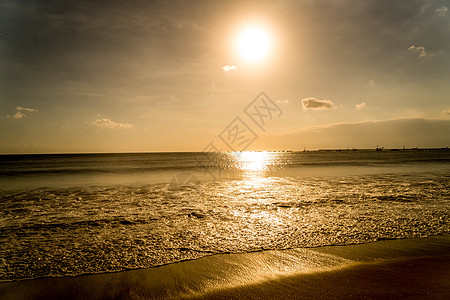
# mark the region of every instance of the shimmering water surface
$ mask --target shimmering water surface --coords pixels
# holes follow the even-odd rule
[[[155,266],[217,253],[364,243],[384,239],[425,236],[450,232],[449,222],[450,204],[450,151],[394,151],[290,152],[253,152],[212,154],[190,153],[42,155],[0,156],[0,281],[48,276],[75,275]]]

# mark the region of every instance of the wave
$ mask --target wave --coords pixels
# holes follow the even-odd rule
[[[253,161],[252,156],[241,158],[238,154],[228,153],[213,154],[209,153],[153,153],[151,154],[101,154],[55,155],[22,155],[0,156],[0,176],[5,177],[11,176],[84,175],[123,174],[150,173],[168,171],[180,172],[185,171],[192,171],[196,169],[215,168],[225,170],[239,170],[245,163],[262,163],[258,161]],[[268,170],[296,168],[349,166],[354,167],[361,167],[394,166],[404,164],[433,164],[440,163],[445,164],[450,162],[450,151],[436,152],[408,152],[404,153],[390,152],[383,153],[371,152],[354,152],[350,151],[337,153],[319,152],[268,152],[265,163]]]
[[[110,225],[121,226],[126,226],[140,224],[147,224],[152,221],[156,221],[156,218],[141,219],[137,219],[129,220],[125,218],[115,218],[111,219],[102,219],[88,220],[67,222],[55,223],[28,223],[24,225],[14,226],[4,226],[0,227],[0,234],[7,234],[13,232],[19,231],[50,232],[54,230],[63,229],[69,230],[72,229],[79,229],[85,227],[98,227]],[[34,234],[29,232],[26,234]]]
[[[81,186],[74,188],[54,188],[0,192],[0,280],[31,278],[43,276],[58,276],[94,272],[114,271],[133,268],[147,268],[183,260],[195,259],[213,253],[232,253],[254,251],[265,249],[280,249],[329,245],[345,245],[408,237],[421,237],[449,232],[448,221],[450,217],[448,172],[444,169],[433,172],[413,172],[402,174],[375,174],[351,176],[279,177],[251,176],[237,180],[232,179],[213,182],[204,182],[169,190],[170,184]]]

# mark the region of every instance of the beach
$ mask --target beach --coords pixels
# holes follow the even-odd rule
[[[50,278],[0,283],[0,298],[5,299],[183,299],[334,299],[362,298],[371,299],[401,298],[418,299],[447,299],[450,295],[450,235],[441,235],[427,238],[381,241],[368,244],[282,250],[271,250],[249,253],[215,255],[196,260],[177,263],[154,268],[74,277]]]
[[[450,262],[449,257],[434,257],[430,258],[403,259],[362,264],[337,270],[305,275],[299,275],[249,286],[212,292],[200,297],[193,297],[197,299],[448,299],[450,295],[450,286],[449,282],[450,276]]]
[[[450,299],[450,39],[450,0],[344,1],[309,0],[151,1],[28,1],[0,0],[0,223],[0,300],[76,299]]]
[[[367,150],[339,152],[275,152],[219,153],[208,155],[204,153],[83,154],[65,155],[22,155],[0,156],[0,299],[89,299],[216,298],[340,298],[412,297],[439,297],[448,295],[449,235],[449,151],[426,152],[416,151],[380,152]]]

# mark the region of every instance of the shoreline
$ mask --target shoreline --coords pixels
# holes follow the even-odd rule
[[[272,297],[290,296],[286,294],[295,291],[301,297],[313,296],[320,297],[319,290],[327,291],[331,288],[329,280],[340,281],[352,281],[356,284],[348,290],[354,295],[376,297],[384,295],[381,287],[391,284],[390,295],[395,296],[396,291],[392,289],[393,281],[398,283],[399,295],[420,295],[426,290],[450,296],[450,271],[446,273],[450,268],[450,234],[445,234],[426,238],[387,240],[364,244],[340,246],[327,246],[315,248],[303,248],[284,250],[265,250],[256,252],[233,254],[219,254],[147,269],[142,269],[67,277],[50,277],[0,283],[0,299],[56,299],[62,297],[96,299],[104,298],[113,299],[123,298],[129,299],[174,298],[186,297],[191,298],[205,297],[210,298],[255,298],[257,294],[263,292],[266,296],[273,292]],[[416,282],[414,293],[410,294],[403,288],[410,282]],[[373,291],[367,290],[371,278],[378,282],[378,286],[372,286]],[[436,284],[427,280],[430,276],[436,279]],[[340,292],[343,296],[346,290],[341,288]],[[405,277],[399,276],[403,270]]]
[[[362,299],[450,299],[450,256],[440,257],[427,257],[392,259],[383,260],[378,262],[362,263],[348,266],[340,269],[307,274],[295,275],[268,281],[260,284],[256,284],[212,291],[199,296],[187,297],[191,299],[327,299],[347,299],[351,298]]]

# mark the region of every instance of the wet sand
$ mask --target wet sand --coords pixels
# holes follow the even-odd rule
[[[450,256],[444,257],[429,257],[409,259],[387,260],[376,263],[364,263],[341,269],[310,274],[305,274],[274,280],[259,284],[215,291],[194,299],[351,299],[450,299]]]
[[[0,283],[0,299],[150,299],[154,298],[221,299],[340,299],[357,298],[381,299],[390,298],[429,299],[450,299],[450,234],[427,238],[383,241],[360,245],[322,247],[311,249],[295,249],[279,251],[264,251],[251,253],[214,255],[193,261],[182,262],[154,268],[113,273],[57,278],[46,278],[13,282]]]

